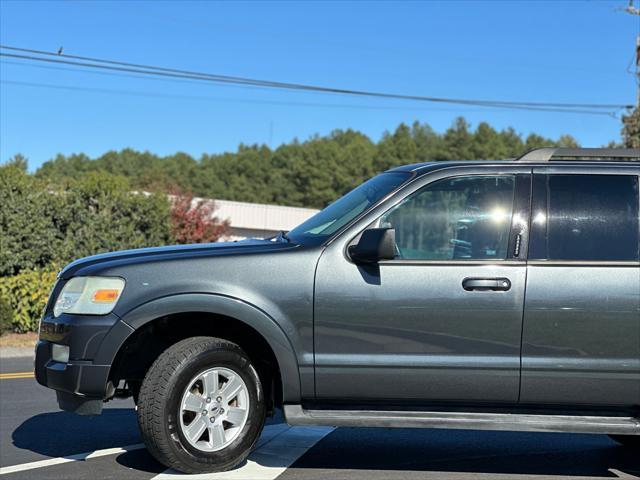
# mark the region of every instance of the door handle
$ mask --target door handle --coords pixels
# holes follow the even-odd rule
[[[508,291],[511,287],[511,281],[507,278],[465,278],[462,283],[463,290],[472,291],[476,290],[481,291]]]

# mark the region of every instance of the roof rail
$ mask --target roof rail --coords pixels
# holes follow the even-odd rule
[[[540,148],[529,151],[515,160],[521,162],[539,162],[562,161],[604,161],[608,162],[631,161],[640,161],[640,149],[595,148]]]

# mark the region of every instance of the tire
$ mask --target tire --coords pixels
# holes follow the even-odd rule
[[[635,449],[640,451],[640,435],[609,435],[612,439],[626,448]]]
[[[144,443],[151,454],[164,465],[184,473],[205,473],[229,470],[244,461],[254,446],[263,428],[266,410],[263,390],[258,375],[247,356],[238,345],[225,340],[209,337],[193,337],[178,342],[163,352],[155,361],[145,376],[140,389],[137,409],[139,426]],[[217,392],[212,398],[206,391]],[[233,397],[236,388],[240,392]],[[202,434],[197,434],[203,427]]]

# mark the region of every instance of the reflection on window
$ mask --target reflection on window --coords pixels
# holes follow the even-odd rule
[[[540,257],[554,260],[638,260],[639,215],[638,210],[638,177],[617,175],[548,175],[548,226],[547,235],[543,245],[534,245],[534,252],[541,252]]]
[[[413,176],[407,172],[385,172],[373,178],[362,184],[289,232],[288,237],[295,243],[319,244],[359,215],[376,204],[380,200]]]
[[[512,215],[515,178],[511,176],[494,177],[477,176],[473,177],[460,177],[437,182],[417,192],[380,218],[380,226],[394,228],[396,232],[396,240],[399,258],[429,260],[474,259],[505,259],[507,255],[508,241]]]

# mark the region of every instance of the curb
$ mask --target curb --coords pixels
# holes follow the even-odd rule
[[[29,347],[0,347],[0,359],[21,358],[34,358],[35,354],[34,349]]]

